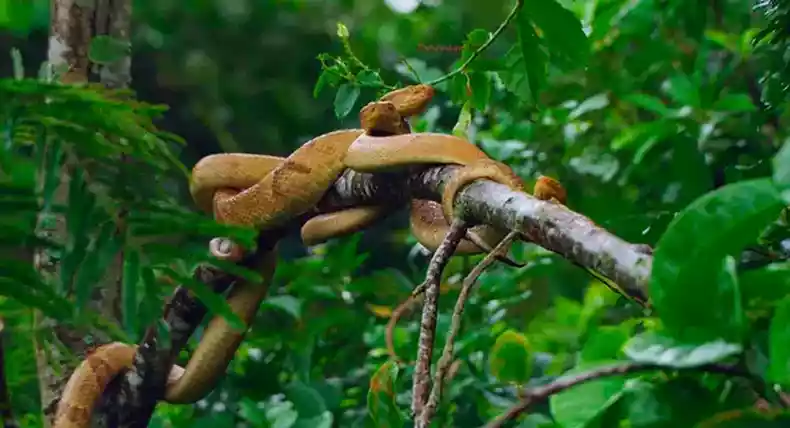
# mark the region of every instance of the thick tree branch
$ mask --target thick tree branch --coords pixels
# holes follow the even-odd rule
[[[651,249],[643,244],[634,244],[625,241],[592,222],[589,218],[562,205],[539,200],[528,194],[511,190],[505,186],[488,180],[478,180],[460,191],[456,199],[456,212],[471,223],[483,223],[507,230],[516,230],[528,237],[532,242],[558,254],[581,267],[590,269],[615,282],[631,296],[646,296],[652,262]],[[325,198],[321,207],[325,210],[354,205],[383,203],[392,204],[404,204],[411,196],[439,201],[444,184],[454,173],[456,166],[440,166],[426,169],[410,176],[387,174],[365,174],[348,171],[340,178]]]

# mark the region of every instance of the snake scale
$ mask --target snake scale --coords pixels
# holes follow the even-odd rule
[[[455,136],[436,133],[411,133],[407,118],[422,113],[434,96],[434,89],[427,85],[413,85],[391,92],[362,108],[360,112],[361,129],[346,129],[327,133],[311,139],[285,158],[275,156],[239,153],[214,154],[201,159],[193,168],[190,180],[190,192],[197,207],[212,214],[219,223],[253,227],[262,231],[280,226],[297,217],[310,213],[345,169],[371,173],[440,164],[451,164],[461,166],[444,187],[441,203],[427,200],[413,200],[410,209],[410,227],[417,240],[429,250],[435,250],[442,242],[452,220],[454,198],[462,188],[476,179],[485,178],[522,191],[523,183],[509,167],[493,160],[469,141]],[[61,396],[55,415],[54,428],[89,428],[94,405],[115,375],[132,368],[136,345],[115,342],[101,346],[90,352],[72,374]],[[174,366],[170,373],[162,400],[171,403],[193,403],[208,394],[226,370],[245,333],[234,329],[219,315],[209,322],[198,345],[185,367]],[[388,214],[393,208],[380,206],[360,206],[310,216],[300,230],[305,245],[313,245],[335,237],[362,229]],[[276,265],[276,245],[272,247],[255,267],[262,275],[262,282],[238,281],[227,297],[230,307],[248,326],[266,294]],[[507,233],[482,224],[472,228],[454,254],[472,254],[488,251]],[[565,191],[556,180],[541,176],[534,187],[534,197],[565,203]],[[247,250],[218,237],[210,242],[209,249],[213,255],[228,260],[239,260]]]

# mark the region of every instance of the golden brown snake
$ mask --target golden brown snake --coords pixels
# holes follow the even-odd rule
[[[304,144],[286,158],[236,153],[211,155],[198,162],[191,173],[190,190],[197,206],[204,211],[212,212],[219,222],[266,230],[307,213],[314,207],[346,168],[366,172],[434,164],[454,164],[464,166],[445,187],[443,205],[430,201],[420,201],[412,207],[412,230],[419,241],[429,249],[436,249],[443,239],[452,216],[452,202],[456,192],[477,178],[488,178],[518,190],[522,188],[521,180],[505,165],[491,160],[478,148],[464,139],[437,133],[410,134],[405,118],[423,111],[433,95],[433,89],[426,85],[415,85],[393,92],[364,108],[361,114],[362,129],[341,130],[321,135]],[[109,381],[121,371],[131,367],[136,349],[134,345],[112,343],[96,348],[72,374],[57,409],[54,428],[89,428],[92,408]],[[196,401],[209,392],[226,369],[245,333],[233,330],[222,317],[216,316],[208,325],[197,348],[184,368],[174,367],[162,398],[170,403],[188,403]],[[364,227],[387,213],[383,207],[351,207],[335,212],[315,215],[302,226],[302,238],[305,243],[312,244]],[[265,282],[257,284],[242,281],[231,292],[227,302],[248,326],[265,294],[275,266],[276,250],[270,250],[258,267]],[[241,254],[240,249],[221,240],[213,240],[210,249],[216,256],[237,260]],[[476,231],[489,246],[495,245],[504,233],[485,226],[476,226]],[[480,253],[483,249],[471,242],[465,242],[455,253]]]

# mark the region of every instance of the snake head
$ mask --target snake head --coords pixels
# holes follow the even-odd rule
[[[540,176],[535,183],[533,190],[533,196],[540,200],[555,200],[565,206],[567,199],[567,193],[563,186],[556,180],[550,177],[544,176]]]
[[[370,135],[375,136],[383,136],[408,133],[408,125],[393,103],[389,101],[374,101],[363,107],[360,111],[359,117],[362,128]]]
[[[392,102],[401,116],[406,117],[414,116],[420,114],[425,110],[435,94],[435,90],[432,86],[425,84],[419,84],[417,85],[412,85],[396,90],[390,92],[381,97],[379,101],[385,101]]]

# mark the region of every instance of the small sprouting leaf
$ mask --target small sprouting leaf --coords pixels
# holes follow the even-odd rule
[[[549,402],[552,416],[561,427],[584,427],[591,422],[596,421],[612,406],[622,398],[627,378],[623,376],[612,376],[582,383],[561,392],[550,397]],[[563,375],[563,377],[573,377],[589,371],[593,371],[599,367],[605,366],[605,362],[597,362],[593,364],[581,364]]]
[[[396,395],[394,384],[398,377],[399,373],[399,369],[397,365],[394,361],[387,361],[378,368],[371,378],[367,398],[367,409],[369,415],[377,427],[394,428],[403,426],[404,419],[395,401]]]
[[[126,56],[130,54],[130,43],[110,36],[100,35],[93,38],[90,45],[88,54],[91,61],[95,63],[104,65],[113,63],[122,59]]]
[[[342,39],[346,39],[349,38],[349,31],[347,27],[341,22],[337,22],[337,36]]]
[[[769,336],[770,361],[769,366],[769,378],[775,382],[779,383],[786,386],[790,386],[790,347],[787,346],[790,341],[790,298],[785,297],[776,308],[770,325]]]
[[[360,89],[358,86],[350,84],[343,84],[338,88],[334,102],[334,110],[337,118],[341,119],[347,116],[353,108],[360,94]]]
[[[550,53],[563,59],[565,63],[574,66],[583,66],[587,61],[590,52],[587,38],[581,27],[581,22],[573,13],[554,0],[528,0],[520,12],[520,25],[523,26],[528,20],[541,30],[545,44]]]
[[[671,338],[654,332],[646,332],[637,335],[629,340],[624,347],[624,353],[631,359],[638,362],[655,364],[674,368],[694,367],[716,362],[736,355],[742,351],[742,347],[738,344],[729,343],[722,340],[717,340],[701,344],[687,345],[677,342]]]
[[[462,106],[458,119],[452,130],[452,134],[459,137],[464,138],[468,138],[468,130],[470,126],[472,121],[471,104],[468,100]]]
[[[492,375],[502,382],[511,382],[519,384],[524,384],[528,382],[532,375],[534,362],[530,346],[528,340],[524,335],[512,330],[507,330],[498,337],[489,354],[489,365]]]
[[[756,108],[748,94],[727,94],[716,101],[712,107],[712,110],[716,111],[733,112],[747,112],[756,111]]]
[[[739,342],[743,329],[743,317],[739,292],[730,256],[755,240],[766,226],[777,217],[784,205],[769,179],[756,179],[729,184],[703,196],[692,203],[673,219],[655,249],[649,289],[654,306],[669,334],[683,343],[703,343],[720,339]],[[689,242],[689,237],[694,237],[693,246]]]

